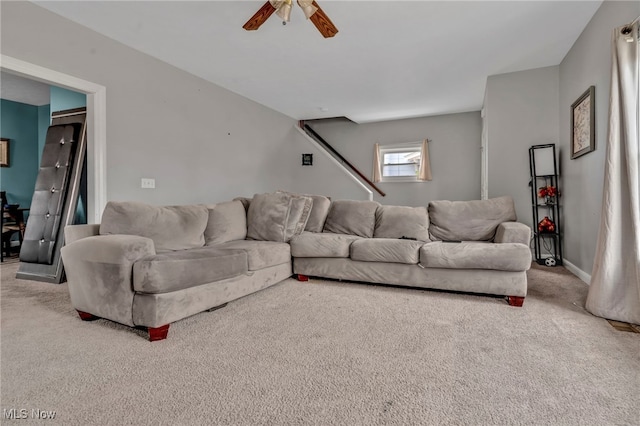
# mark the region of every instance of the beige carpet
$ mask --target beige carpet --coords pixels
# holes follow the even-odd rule
[[[511,307],[499,298],[316,280],[305,283],[289,280],[210,313],[203,313],[172,324],[168,340],[151,343],[145,340],[146,333],[106,321],[81,322],[70,305],[66,286],[14,280],[17,264],[2,266],[1,321],[1,394],[2,424],[134,425],[278,425],[282,424],[349,425],[548,425],[640,425],[640,335],[616,330],[605,320],[591,316],[583,308],[588,287],[564,269],[534,266],[529,275],[529,294],[522,309]],[[57,412],[53,421],[31,420],[32,409]],[[12,408],[28,415],[21,421],[5,419]]]

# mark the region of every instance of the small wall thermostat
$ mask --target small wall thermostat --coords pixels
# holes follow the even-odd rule
[[[313,154],[302,154],[302,165],[305,166],[312,166],[313,164]]]

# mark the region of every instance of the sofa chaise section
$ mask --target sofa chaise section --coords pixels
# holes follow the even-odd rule
[[[241,201],[231,201],[208,206],[202,205],[159,207],[133,202],[111,202],[106,206],[101,225],[78,225],[65,227],[66,245],[61,249],[72,303],[83,320],[103,318],[130,326],[147,327],[151,341],[166,338],[170,323],[197,313],[218,308],[231,301],[263,289],[290,277],[292,273],[290,244],[284,241],[287,232],[301,232],[305,225],[286,221],[290,219],[301,221],[305,203],[297,201],[298,215],[292,214],[287,207],[280,211],[282,241],[246,240],[248,231],[247,214]],[[277,196],[281,206],[291,204],[288,196]],[[254,216],[261,216],[257,202],[253,212]]]

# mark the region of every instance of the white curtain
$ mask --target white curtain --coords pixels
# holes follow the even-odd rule
[[[639,126],[639,82],[638,23],[635,23],[626,35],[622,27],[614,30],[610,104],[602,213],[591,282],[586,304],[586,309],[597,316],[629,323],[640,324],[640,223]]]
[[[373,172],[372,180],[375,184],[381,181],[381,170],[382,166],[380,160],[380,150],[379,145],[377,142],[374,146]]]
[[[430,164],[429,152],[428,147],[428,140],[426,139],[422,141],[421,152],[421,160],[418,173],[418,180],[425,181],[431,181],[432,179]]]

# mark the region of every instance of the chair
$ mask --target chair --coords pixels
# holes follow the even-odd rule
[[[6,191],[0,191],[0,197],[2,224],[2,229],[0,243],[0,262],[3,262],[5,255],[9,257],[11,253],[11,239],[17,231],[20,244],[22,246],[22,237],[20,216],[20,212],[17,205],[9,205],[6,198]]]

